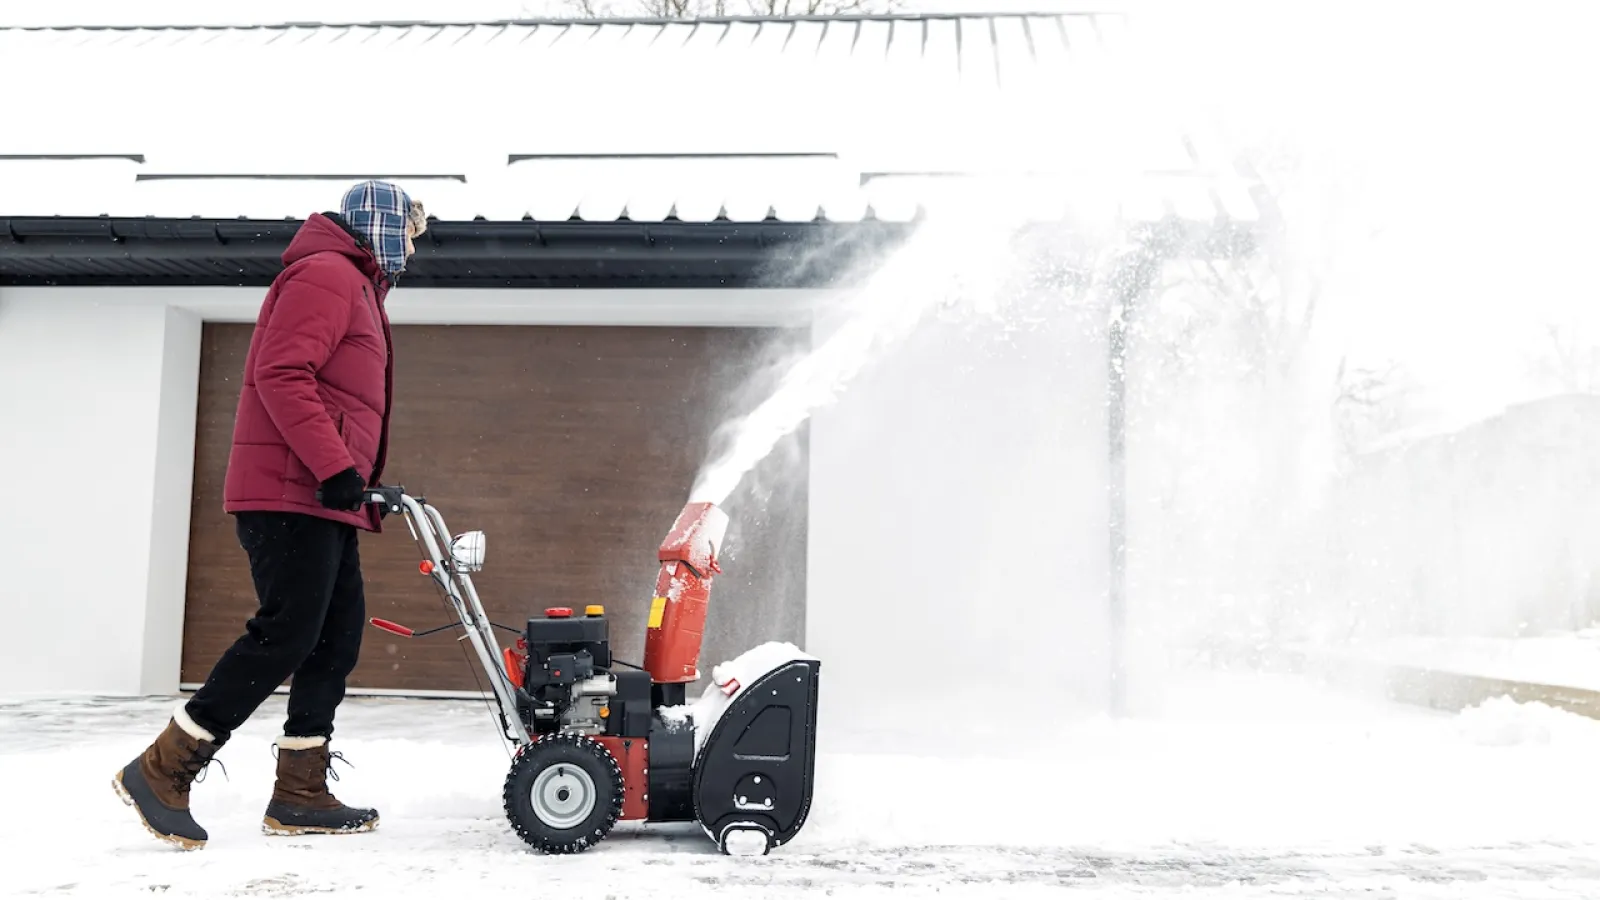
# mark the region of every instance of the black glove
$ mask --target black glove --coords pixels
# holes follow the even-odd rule
[[[336,510],[346,510],[353,511],[361,508],[366,488],[365,481],[353,466],[323,481],[318,492],[318,501],[326,508]]]

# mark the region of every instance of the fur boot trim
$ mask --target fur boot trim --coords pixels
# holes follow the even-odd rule
[[[213,734],[196,723],[187,712],[186,707],[187,699],[179,703],[173,714],[173,718],[180,728],[193,739],[200,741],[214,742],[215,738]]]

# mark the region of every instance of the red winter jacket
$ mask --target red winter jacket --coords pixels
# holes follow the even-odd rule
[[[381,530],[376,509],[369,505],[359,512],[328,510],[314,496],[321,481],[353,465],[372,484],[380,483],[387,451],[393,378],[391,333],[384,303],[389,286],[365,240],[356,238],[334,215],[312,214],[299,230],[282,256],[285,266],[264,299],[247,355],[224,488],[225,511],[294,511],[345,522],[373,532]]]

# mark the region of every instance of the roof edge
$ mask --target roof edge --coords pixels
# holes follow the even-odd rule
[[[788,23],[939,21],[969,19],[994,20],[1014,18],[1054,18],[1088,16],[1123,16],[1128,10],[1111,6],[1076,9],[1043,11],[995,10],[956,12],[859,13],[830,15],[746,16],[723,16],[692,18],[634,17],[551,17],[462,20],[407,20],[295,21],[241,24],[126,24],[0,25],[0,31],[168,31],[283,30],[298,28],[429,28],[590,25],[595,26],[642,26]]]
[[[859,272],[858,264],[908,236],[915,225],[883,223],[700,223],[435,221],[419,244],[405,283],[417,286],[472,288],[809,288],[833,286]],[[53,286],[267,286],[282,271],[281,255],[304,220],[121,219],[70,217],[0,217],[0,287]]]
[[[916,232],[917,223],[861,222],[758,223],[532,222],[434,221],[420,242],[406,283],[419,286],[492,288],[523,287],[835,288],[857,283],[875,268],[875,261]],[[72,217],[0,218],[0,287],[45,286],[266,286],[282,271],[281,254],[304,220],[113,219]],[[1141,226],[1130,238],[1161,244],[1174,256],[1220,260],[1255,254],[1258,240],[1251,230],[1173,221]],[[1019,233],[1019,254],[1032,259],[1082,251],[1087,246],[1067,223],[1040,223]],[[1051,283],[1075,278],[1072,266],[1040,265],[1032,276]]]

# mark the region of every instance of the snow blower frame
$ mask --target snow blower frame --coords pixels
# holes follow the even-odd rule
[[[518,836],[545,853],[579,853],[603,841],[618,821],[698,824],[724,854],[763,855],[794,838],[809,814],[813,786],[819,661],[809,657],[780,661],[762,673],[744,673],[745,685],[729,676],[706,690],[722,693],[714,721],[697,723],[685,704],[687,686],[699,678],[698,662],[709,594],[728,517],[717,506],[698,502],[686,505],[657,553],[661,568],[649,613],[644,663],[637,667],[612,659],[605,607],[591,604],[578,616],[569,607],[549,607],[520,630],[489,621],[469,574],[483,568],[487,538],[481,530],[451,536],[438,510],[399,486],[370,488],[363,500],[404,516],[423,554],[420,571],[433,581],[457,616],[489,680],[503,732],[515,750],[503,790],[504,811]],[[454,628],[453,624],[421,633],[376,617],[371,625],[406,638]],[[497,627],[518,634],[514,647],[501,648],[492,631]]]

